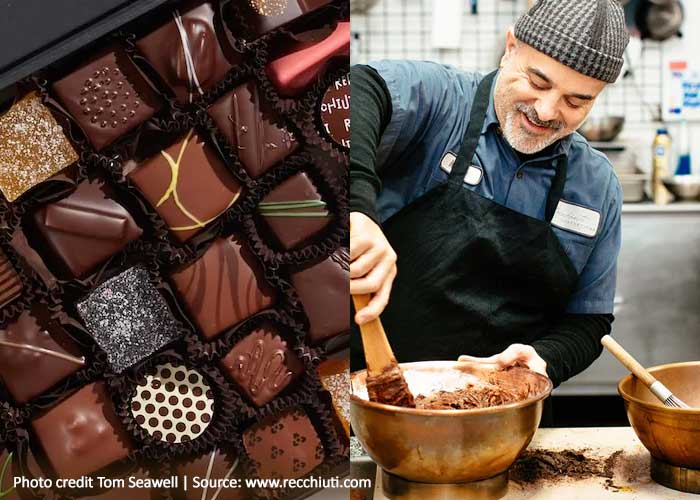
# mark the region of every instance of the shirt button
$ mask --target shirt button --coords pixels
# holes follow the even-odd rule
[[[516,176],[518,179],[522,179],[524,175],[523,171],[522,170],[518,170]]]

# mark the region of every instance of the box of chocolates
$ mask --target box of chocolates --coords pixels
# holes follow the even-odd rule
[[[347,175],[349,138],[349,6],[346,0],[301,1],[287,0],[181,0],[154,6],[116,29],[17,82],[0,105],[0,472],[0,494],[3,498],[78,499],[213,499],[302,498],[312,491],[182,487],[187,479],[297,478],[344,474],[349,470],[348,443],[344,422],[344,372],[327,360],[345,357],[349,327]],[[35,482],[14,488],[7,481],[17,475]],[[143,486],[134,490],[119,485],[124,477]],[[76,479],[71,487],[58,487],[57,479]]]

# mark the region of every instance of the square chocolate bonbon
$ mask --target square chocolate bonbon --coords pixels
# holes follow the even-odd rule
[[[270,416],[246,430],[243,436],[244,444],[247,453],[255,465],[258,477],[264,478],[297,479],[311,472],[325,460],[325,451],[322,443],[311,421],[305,411],[299,407],[286,411],[280,414]]]
[[[309,321],[309,341],[314,345],[348,331],[350,327],[349,288],[349,256],[346,249],[342,249],[317,264],[306,265],[291,274],[291,279]]]
[[[91,335],[106,354],[110,364],[117,373],[121,372],[154,353],[169,343],[177,339],[180,333],[178,326],[164,298],[151,282],[147,271],[140,267],[132,267],[100,285],[83,300],[77,304],[78,311]]]
[[[243,191],[239,183],[229,171],[213,148],[197,135],[194,130],[190,130],[185,136],[153,157],[145,161],[127,175],[167,224],[169,229],[179,241],[185,241],[199,232],[236,202]]]
[[[15,320],[0,331],[0,379],[17,403],[27,403],[85,366],[85,360],[77,344],[57,321],[51,319],[49,310],[45,305],[35,304],[31,310],[26,310]]]
[[[237,324],[272,305],[276,297],[276,291],[266,282],[259,262],[240,237],[235,235],[216,239],[198,260],[171,275],[172,280],[179,295],[203,335],[207,339],[213,339],[225,330]]]
[[[258,178],[276,164],[294,152],[299,146],[297,139],[287,129],[264,98],[256,85],[252,81],[240,85],[219,99],[208,108],[208,113],[227,142],[233,148],[249,175],[254,178]]]
[[[43,105],[40,96],[31,91],[14,104],[4,115],[0,116],[0,189],[8,201],[14,201],[33,187],[50,178],[78,160],[78,156],[63,130],[47,107]]]
[[[78,124],[90,142],[98,151],[103,149],[125,134],[152,117],[162,106],[161,100],[123,50],[119,48],[113,48],[101,53],[68,75],[52,84],[52,88],[58,99]]]
[[[0,249],[0,308],[4,307],[20,297],[23,289],[22,281],[5,253]]]
[[[216,28],[220,25],[215,22],[215,13],[212,2],[188,1],[173,10],[167,22],[137,41],[136,45],[140,52],[168,86],[172,89],[178,102],[182,104],[190,103],[218,84],[241,58],[229,46],[225,35]]]
[[[104,382],[95,382],[84,387],[70,397],[42,413],[32,421],[32,426],[51,465],[58,476],[64,478],[76,478],[94,473],[111,464],[127,457],[133,448],[133,444],[115,413],[115,409]]]
[[[253,331],[238,342],[220,362],[221,367],[227,375],[246,396],[250,400],[258,407],[263,406],[271,401],[291,384],[303,371],[303,365],[294,352],[272,324],[264,324],[259,328]]]
[[[309,243],[327,227],[333,217],[313,183],[306,173],[300,172],[282,182],[267,195],[258,206],[258,212],[264,222],[270,229],[284,249],[291,250],[301,245]]]
[[[109,258],[120,251],[129,243],[139,238],[143,231],[136,223],[127,209],[117,202],[113,190],[101,180],[85,180],[78,185],[74,192],[62,199],[42,206],[33,213],[34,226],[41,234],[53,256],[75,277],[80,278],[84,277]]]
[[[239,3],[242,9],[243,20],[249,28],[257,37],[298,19],[305,15],[328,4],[333,0],[241,0]],[[236,15],[235,10],[230,15]]]

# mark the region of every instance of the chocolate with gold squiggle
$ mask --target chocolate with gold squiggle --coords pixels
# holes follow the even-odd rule
[[[260,265],[253,254],[236,234],[228,237],[215,240],[202,256],[193,263],[171,275],[172,280],[187,309],[205,338],[212,339],[228,328],[233,326],[273,304],[277,293],[265,282]]]
[[[332,0],[239,0],[243,10],[242,13],[245,21],[250,29],[258,36],[291,22],[305,15],[330,3]],[[232,6],[236,2],[230,2]],[[229,13],[233,16],[234,12]]]
[[[286,341],[280,337],[272,325],[266,324],[248,335],[236,344],[230,352],[222,359],[220,363],[225,372],[235,381],[237,385],[256,406],[264,406],[285,389],[303,370],[303,366],[292,350],[288,346]]]
[[[136,44],[139,50],[164,81],[174,92],[178,101],[183,104],[190,103],[220,82],[231,68],[240,61],[240,57],[228,45],[223,33],[218,33],[216,24],[214,20],[215,12],[210,2],[190,1],[173,10],[167,22],[142,38]]]
[[[242,188],[213,149],[191,129],[185,137],[146,161],[134,170],[128,176],[167,224],[171,232],[181,241],[187,241],[234,204],[240,195]]]

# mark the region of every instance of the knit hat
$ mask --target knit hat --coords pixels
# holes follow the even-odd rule
[[[518,19],[515,26],[515,34],[516,38],[580,73],[610,83],[616,82],[622,68],[624,51],[629,41],[629,35],[626,28],[623,9],[617,0],[539,0],[528,12]]]

